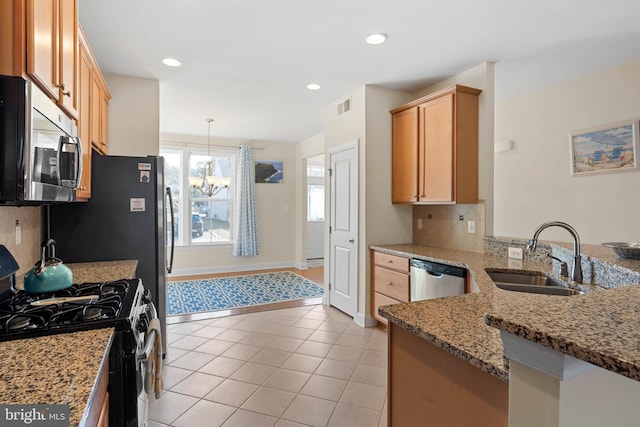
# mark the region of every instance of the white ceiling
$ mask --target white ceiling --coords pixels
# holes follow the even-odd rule
[[[538,85],[554,83],[568,77],[640,58],[640,1],[632,0],[403,0],[79,0],[80,20],[103,72],[156,79],[160,82],[160,123],[162,133],[207,135],[206,117],[215,118],[212,136],[282,142],[297,142],[323,132],[324,108],[363,85],[374,85],[411,92],[486,61],[496,61],[496,95],[505,97]],[[390,37],[386,43],[376,46],[367,45],[363,39],[372,32],[384,32]],[[168,56],[181,59],[182,68],[168,68],[160,60]],[[309,82],[318,82],[323,88],[316,92],[305,89]]]

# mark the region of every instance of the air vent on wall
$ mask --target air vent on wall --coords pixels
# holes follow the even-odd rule
[[[337,115],[339,116],[347,113],[352,110],[351,109],[351,98],[348,98],[338,103],[337,108]]]

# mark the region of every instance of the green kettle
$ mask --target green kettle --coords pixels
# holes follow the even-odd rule
[[[42,243],[41,259],[36,262],[34,267],[24,276],[24,288],[25,292],[34,294],[38,293],[53,292],[68,288],[72,285],[72,271],[59,259],[55,257],[55,240],[50,239]]]

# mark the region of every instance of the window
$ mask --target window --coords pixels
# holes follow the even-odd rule
[[[324,184],[316,185],[318,184],[309,184],[307,187],[307,221],[324,221]]]
[[[176,244],[184,245],[231,243],[231,223],[233,204],[232,178],[235,161],[234,155],[223,152],[212,153],[211,157],[195,149],[179,149],[163,148],[159,154],[165,158],[165,167],[166,185],[171,188],[173,197]],[[189,177],[203,179],[210,160],[215,183],[222,188],[211,197],[204,194],[196,188],[189,186]],[[223,187],[224,183],[229,183],[228,188]]]

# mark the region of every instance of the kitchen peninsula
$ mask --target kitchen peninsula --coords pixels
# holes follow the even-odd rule
[[[484,269],[504,270],[539,271],[553,275],[552,264],[543,258],[514,262],[505,256],[492,255],[491,244],[485,244],[485,253],[479,253],[410,245],[371,246],[372,250],[399,256],[419,258],[467,268],[470,274],[472,293],[457,297],[422,301],[381,307],[379,313],[389,320],[390,351],[389,418],[392,426],[399,422],[409,426],[428,415],[428,405],[403,405],[394,398],[394,393],[410,393],[406,388],[394,387],[395,353],[406,356],[416,346],[447,356],[434,370],[439,372],[445,364],[462,362],[483,374],[486,381],[494,391],[481,390],[476,402],[480,407],[496,413],[500,421],[490,420],[487,425],[506,425],[507,385],[509,381],[509,365],[505,358],[500,331],[492,326],[497,326],[607,370],[635,379],[640,379],[640,348],[636,331],[640,329],[637,302],[629,296],[640,293],[640,286],[632,286],[640,281],[640,261],[618,259],[609,249],[584,244],[582,250],[587,273],[585,282],[592,280],[597,285],[580,285],[587,294],[570,297],[564,297],[515,292],[498,289]],[[446,416],[457,417],[465,402],[449,402]],[[407,345],[398,352],[393,351],[394,337],[399,337]],[[461,390],[469,390],[463,381],[450,390],[454,396]],[[430,366],[422,366],[419,370],[413,369],[414,378],[419,376],[420,370],[428,371]],[[556,244],[553,250],[568,251],[568,245]],[[616,319],[625,319],[625,326],[621,328]],[[482,416],[476,411],[474,426]],[[500,392],[500,386],[495,384],[495,378],[504,384]],[[406,365],[412,358],[397,361]],[[532,322],[533,327],[527,329],[528,322]],[[413,362],[425,360],[416,357]],[[418,380],[414,380],[417,386],[421,386]],[[591,315],[593,320],[585,322]]]
[[[3,342],[0,349],[0,404],[60,404],[69,405],[69,425],[93,427],[100,424],[100,417],[108,406],[106,392],[108,381],[108,357],[114,330],[113,327],[44,336]],[[137,265],[135,260],[67,264],[72,270],[75,282],[100,282],[134,277]],[[20,279],[17,286],[21,287]]]

